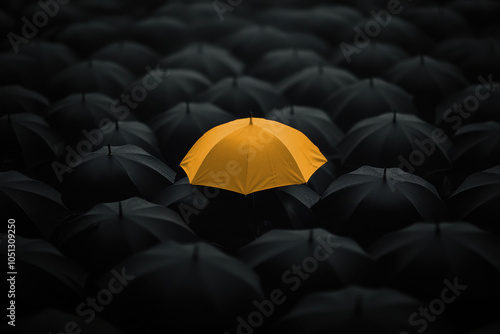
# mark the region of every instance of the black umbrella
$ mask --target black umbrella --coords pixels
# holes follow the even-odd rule
[[[57,34],[56,40],[61,43],[69,46],[80,55],[86,56],[91,54],[102,47],[113,42],[121,37],[121,33],[119,29],[113,25],[105,21],[90,20],[92,21],[79,22],[68,25]]]
[[[189,101],[212,86],[211,81],[201,74],[196,71],[184,69],[176,69],[160,70],[157,69],[145,75],[140,79],[133,83],[127,90],[126,96],[128,96],[127,100],[122,100],[122,103],[127,104],[134,112],[138,119],[145,121],[169,109],[182,102]],[[150,89],[142,88],[146,93],[140,93],[138,87],[145,87],[145,83]]]
[[[382,238],[371,247],[371,252],[375,257],[386,277],[387,284],[410,294],[428,303],[437,298],[441,299],[442,307],[435,304],[434,310],[438,310],[453,317],[462,328],[496,320],[500,307],[487,301],[500,296],[500,289],[498,285],[500,278],[500,238],[484,231],[468,223],[454,222],[437,224],[423,223],[418,223],[402,230],[390,234]]]
[[[437,192],[434,186],[418,176],[407,173],[397,168],[384,169],[365,166],[347,174],[342,175],[333,181],[313,209],[321,221],[322,226],[333,233],[351,237],[366,247],[375,240],[388,232],[398,230],[417,221],[439,221],[447,217],[447,208]]]
[[[483,170],[494,166],[500,164],[500,123],[496,122],[487,122],[465,125],[458,130],[453,138],[454,144],[451,154],[456,172],[460,174],[466,173],[465,175]]]
[[[157,51],[162,55],[166,55],[171,52],[178,50],[190,41],[191,37],[186,24],[176,18],[170,17],[147,17],[142,20],[134,24],[130,29],[129,38],[143,44],[147,45]]]
[[[376,280],[374,261],[356,242],[351,239],[334,235],[322,229],[308,229],[299,231],[285,230],[271,230],[238,251],[236,256],[252,268],[260,276],[265,292],[270,293],[276,289],[280,289],[287,300],[285,305],[281,306],[282,309],[291,303],[312,292],[331,290],[336,290],[354,284],[375,284]]]
[[[47,108],[45,112],[45,117],[50,124],[69,141],[75,141],[81,139],[87,133],[91,138],[93,133],[104,125],[108,124],[112,121],[121,120],[132,120],[133,116],[128,112],[125,113],[117,107],[113,107],[115,104],[112,98],[100,93],[82,93],[69,95],[65,98],[54,103]],[[99,139],[99,134],[97,137],[93,138],[94,142]]]
[[[359,52],[350,54],[349,53],[345,53],[340,50],[336,53],[333,59],[333,63],[337,66],[344,68],[360,78],[373,77],[379,76],[386,70],[400,61],[410,57],[408,53],[398,46],[392,44],[373,41]]]
[[[118,326],[132,332],[161,332],[166,329],[181,334],[189,334],[207,331],[223,333],[226,329],[232,331],[231,326],[237,327],[237,317],[247,315],[253,308],[252,302],[263,298],[258,277],[245,265],[236,259],[225,254],[210,245],[203,243],[188,245],[179,245],[168,241],[132,257],[116,268],[126,272],[127,276],[133,278],[122,292],[113,297],[117,298],[106,308],[105,313]],[[107,285],[111,275],[106,275],[99,282],[102,287]],[[143,305],[139,309],[136,305]]]
[[[67,222],[58,229],[55,244],[65,255],[77,261],[89,271],[94,274],[102,274],[127,258],[151,247],[167,240],[182,243],[186,243],[198,241],[198,237],[187,227],[176,212],[163,206],[153,204],[139,198],[135,197],[121,202],[98,204],[87,212]]]
[[[125,334],[100,316],[96,316],[92,318],[91,308],[85,309],[85,317],[72,313],[76,310],[63,311],[56,308],[46,308],[29,315],[16,318],[16,327],[8,325],[0,327],[4,333],[21,334],[26,334],[38,332],[49,333],[66,330],[66,328],[75,328],[76,332],[80,329],[81,333],[106,334]]]
[[[16,218],[16,235],[26,237],[42,237],[48,240],[51,238],[59,223],[73,214],[62,203],[60,193],[44,183],[27,177],[19,172],[13,171],[0,172],[0,210],[2,213],[2,218],[6,223],[8,219]],[[4,224],[2,230],[4,233],[7,229],[7,224]]]
[[[434,106],[445,96],[466,87],[468,82],[459,69],[450,63],[434,59],[427,56],[418,56],[400,62],[392,67],[384,73],[383,78],[400,86],[414,96],[414,101],[418,108],[420,114],[423,119],[433,122],[435,118]]]
[[[197,71],[204,75],[211,80],[215,82],[227,77],[241,74],[243,68],[243,64],[226,50],[218,47],[201,43],[193,44],[177,52],[169,55],[161,60],[160,65],[165,68],[183,68]]]
[[[410,10],[402,13],[405,18],[419,27],[437,42],[446,40],[457,37],[466,36],[470,36],[472,33],[469,23],[462,15],[452,9],[436,5],[427,6],[415,7]]]
[[[500,165],[469,175],[447,200],[449,206],[453,216],[456,219],[470,222],[484,229],[498,233],[500,233],[500,225],[498,219],[500,212]]]
[[[337,162],[335,161],[336,157],[335,157],[328,161],[315,171],[307,182],[307,186],[314,190],[318,194],[322,195],[328,187],[332,181],[340,175],[340,168],[335,164]]]
[[[209,102],[214,104],[237,117],[248,117],[252,112],[255,117],[262,117],[265,113],[270,111],[274,108],[280,108],[288,103],[273,86],[267,82],[263,81],[247,76],[240,77],[228,77],[218,82],[205,92],[199,95],[195,99],[196,102]]]
[[[101,144],[94,145],[96,149],[109,145],[113,146],[134,145],[143,149],[150,154],[158,159],[163,160],[163,156],[160,149],[157,139],[153,131],[144,123],[133,121],[120,121],[116,120],[113,124],[107,124],[99,129],[103,135]]]
[[[23,169],[30,169],[44,162],[52,161],[62,154],[64,144],[62,139],[46,121],[40,116],[28,113],[17,113],[19,114],[5,115],[0,118],[0,159],[2,169],[8,167]]]
[[[46,241],[38,239],[32,239],[16,236],[15,247],[15,283],[16,316],[24,316],[47,307],[53,307],[65,310],[72,311],[84,297],[84,289],[87,273],[80,267],[64,256],[52,245]],[[8,251],[9,238],[4,234],[0,234],[0,252],[2,260],[7,264]]]
[[[190,29],[195,40],[201,41],[205,41],[209,43],[218,43],[222,38],[242,29],[253,25],[255,23],[250,19],[235,15],[225,15],[223,23],[217,15],[201,18],[190,23]]]
[[[424,52],[434,47],[434,42],[429,35],[424,32],[417,26],[407,20],[395,15],[391,15],[389,19],[381,17],[377,20],[373,15],[368,15],[367,17],[354,23],[354,27],[348,27],[341,33],[343,44],[339,46],[347,52],[358,51],[363,52],[364,47],[369,43],[378,42],[382,42],[397,45],[411,54],[416,54]],[[385,21],[382,26],[378,21]],[[387,10],[387,1],[384,4],[386,8]]]
[[[160,56],[158,53],[149,47],[133,41],[120,41],[104,46],[91,55],[93,59],[114,62],[129,70],[136,75],[142,75],[147,72],[147,66],[152,67],[158,63]]]
[[[422,176],[427,176],[449,170],[451,166],[451,160],[449,156],[452,146],[451,142],[444,132],[437,130],[430,124],[413,115],[395,113],[385,113],[379,116],[365,119],[355,124],[339,143],[337,147],[343,166],[349,170],[366,165],[377,167],[399,167],[411,173],[416,173]]]
[[[136,196],[150,200],[157,192],[173,183],[175,174],[172,170],[158,159],[136,146],[130,145],[103,148],[91,153],[86,153],[76,157],[76,163],[70,167],[71,171],[65,175],[60,186],[63,202],[69,207],[81,212],[86,211],[97,203],[117,201]]]
[[[460,13],[477,29],[481,29],[484,25],[488,25],[496,19],[500,13],[500,5],[497,1],[491,0],[453,0],[449,5],[450,8]]]
[[[377,78],[373,79],[365,79],[345,87],[334,93],[327,98],[322,107],[329,115],[332,120],[345,132],[349,131],[353,125],[363,119],[380,115],[395,110],[399,113],[406,114],[417,114],[417,110],[410,95],[400,87],[396,85]]]
[[[8,113],[14,114],[15,113],[29,113],[40,114],[47,108],[50,103],[48,99],[43,95],[33,90],[28,89],[18,85],[5,85],[0,87],[0,115],[5,115]]]
[[[53,76],[47,84],[50,98],[54,100],[64,98],[71,94],[80,93],[102,93],[114,98],[118,98],[128,84],[129,85],[134,79],[133,74],[123,67],[112,62],[97,60],[93,61],[91,60],[87,62],[82,62],[72,66]]]
[[[328,63],[322,56],[312,50],[302,49],[281,49],[267,52],[257,63],[246,70],[248,74],[257,78],[265,80],[272,83],[277,83],[295,73],[303,69],[320,64],[326,66]]]
[[[330,95],[344,87],[356,82],[357,78],[349,72],[340,68],[319,66],[309,67],[298,72],[282,80],[278,87],[279,91],[294,104],[307,106],[320,107]]]
[[[159,192],[152,202],[166,206],[178,212],[186,223],[202,238],[225,247],[229,251],[233,251],[253,240],[263,233],[275,228],[298,229],[309,228],[315,224],[316,220],[311,208],[320,198],[316,192],[304,185],[296,185],[276,188],[258,192],[245,196],[230,191],[191,185],[187,177],[177,181],[174,185]]]
[[[37,61],[34,57],[18,53],[10,52],[0,53],[0,85],[20,85],[32,89],[37,89],[41,76],[37,70]]]
[[[461,126],[465,124],[486,122],[491,121],[500,122],[500,112],[497,111],[500,104],[500,84],[496,83],[489,85],[481,84],[471,85],[464,89],[445,97],[436,107],[436,118],[435,123],[449,134],[454,134]]]
[[[183,172],[179,165],[184,157],[195,143],[205,132],[218,125],[232,121],[236,118],[213,104],[207,103],[181,103],[151,119],[149,123],[157,137],[166,162],[170,167],[178,172]]]
[[[335,125],[323,110],[310,107],[296,106],[292,105],[281,109],[275,109],[265,115],[265,118],[277,121],[292,127],[298,130],[307,136],[320,150],[327,158],[332,158],[336,156],[336,147],[338,143],[344,135],[341,129]]]
[[[419,316],[417,312],[422,308],[420,301],[396,290],[386,288],[372,289],[356,286],[352,286],[338,291],[319,292],[308,295],[298,302],[294,308],[271,327],[272,333],[281,334],[289,333],[304,334],[342,333],[357,334],[371,333],[376,334],[398,333],[403,334],[415,332],[426,324],[426,333],[445,333],[456,332],[450,322],[442,317],[429,322]],[[415,313],[418,317],[410,317]],[[415,318],[420,321],[410,320]]]
[[[494,38],[457,38],[445,41],[439,45],[433,50],[433,54],[436,58],[448,61],[456,65],[471,82],[477,82],[479,76],[486,78],[492,75],[497,81],[500,74],[500,65],[497,63],[500,56],[500,41]]]

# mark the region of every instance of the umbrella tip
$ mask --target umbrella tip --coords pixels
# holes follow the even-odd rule
[[[253,115],[251,111],[250,110],[249,124],[253,124]]]
[[[189,114],[190,112],[190,102],[188,101],[186,101],[186,113]]]
[[[107,145],[108,149],[108,156],[111,156],[112,154],[111,148],[110,144]]]
[[[308,240],[309,244],[312,244],[314,235],[314,231],[312,228],[309,232],[309,238]]]
[[[369,79],[369,83],[370,87],[373,87],[373,77],[370,77]]]
[[[422,54],[420,54],[420,63],[421,65],[425,65],[425,56]]]
[[[293,115],[294,115],[295,110],[294,112],[294,106],[292,103],[290,106],[290,114]]]
[[[199,258],[199,244],[194,245],[193,254],[192,258],[193,262],[196,262]]]
[[[119,123],[118,119],[115,119],[115,129],[119,129]]]
[[[435,233],[436,235],[440,235],[441,234],[441,230],[440,225],[437,221],[436,226]]]
[[[396,123],[396,114],[397,116],[396,110],[393,110],[393,123]]]
[[[387,169],[388,168],[384,167],[383,176],[383,180],[386,181],[387,179]]]
[[[119,201],[119,218],[122,218],[123,216],[122,203],[123,202]]]

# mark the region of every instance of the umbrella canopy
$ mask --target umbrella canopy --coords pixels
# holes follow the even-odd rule
[[[363,119],[380,115],[392,111],[396,111],[403,114],[417,114],[417,110],[410,95],[400,87],[396,85],[377,78],[365,79],[347,86],[334,93],[328,97],[321,107],[326,111],[335,124],[336,124],[345,132],[349,131],[353,125]]]
[[[0,159],[2,168],[9,167],[24,169],[29,169],[44,162],[55,160],[62,153],[63,147],[63,143],[62,139],[41,116],[28,113],[11,114],[0,117]]]
[[[138,119],[143,121],[147,121],[156,116],[162,112],[167,110],[182,102],[191,101],[197,96],[212,86],[212,82],[203,75],[196,71],[184,69],[172,69],[164,70],[156,69],[135,82],[126,90],[130,100],[121,101],[128,105],[134,112]],[[143,87],[146,82],[148,86],[154,88],[145,90],[146,94],[138,93],[138,87]]]
[[[166,162],[171,168],[179,172],[184,170],[178,166],[190,149],[205,132],[218,125],[232,121],[235,117],[216,106],[210,103],[191,103],[181,103],[151,119],[149,123],[157,137]]]
[[[168,240],[182,243],[199,241],[198,237],[185,224],[177,213],[163,206],[153,204],[139,198],[135,197],[119,202],[98,204],[85,213],[67,222],[58,229],[57,237],[55,242],[58,248],[67,256],[75,260],[92,273],[102,274],[127,258],[164,241]]]
[[[336,53],[333,59],[333,65],[344,68],[360,78],[375,77],[382,75],[387,69],[401,61],[410,57],[409,53],[408,53],[398,46],[392,44],[373,41],[357,53],[345,54],[341,50]]]
[[[306,49],[281,49],[267,52],[257,63],[246,70],[248,74],[255,77],[275,84],[299,71],[312,66],[321,65],[325,66],[329,63],[323,57],[314,51]]]
[[[103,133],[102,142],[94,147],[98,149],[108,145],[115,146],[130,145],[134,145],[143,149],[150,154],[158,159],[163,160],[163,156],[160,150],[157,139],[153,131],[144,123],[133,121],[120,121],[116,120],[113,124],[107,124],[99,129]]]
[[[265,81],[259,80],[249,76],[244,76],[238,77],[236,76],[232,78],[226,78],[218,82],[212,87],[195,98],[195,102],[209,102],[214,104],[237,117],[246,117],[251,113],[259,117],[263,116],[266,112],[270,111],[274,108],[282,108],[287,102],[273,86]]]
[[[338,144],[337,148],[344,167],[349,170],[366,165],[377,167],[399,167],[409,172],[424,176],[430,175],[449,170],[451,166],[451,160],[449,154],[452,147],[451,142],[443,131],[436,130],[434,126],[413,115],[395,113],[385,113],[379,116],[365,119],[356,123]]]
[[[435,114],[434,107],[444,96],[464,88],[467,86],[468,82],[459,69],[450,63],[434,59],[427,56],[418,56],[400,62],[389,69],[383,74],[383,78],[400,86],[414,96],[414,101],[419,109],[420,114],[423,119],[433,122],[435,118]]]
[[[55,75],[49,80],[48,85],[49,96],[54,100],[64,98],[71,94],[80,93],[101,93],[117,99],[128,85],[134,80],[133,74],[129,71],[121,66],[111,62],[96,60],[89,60],[91,61],[78,63]]]
[[[50,104],[49,100],[43,95],[33,90],[28,89],[18,85],[4,85],[0,87],[0,115],[19,113],[28,113],[41,114]]]
[[[235,192],[206,187],[191,185],[186,177],[158,193],[153,200],[153,202],[166,206],[178,212],[186,223],[202,238],[219,245],[229,252],[235,251],[269,230],[278,228],[285,229],[296,229],[309,228],[316,223],[314,215],[310,208],[321,198],[316,192],[304,185],[294,185],[270,189],[254,193],[250,196],[244,196]]]
[[[465,125],[458,130],[453,138],[454,144],[451,155],[453,160],[455,171],[460,172],[471,173],[480,171],[494,166],[500,164],[500,123],[496,122],[487,122]]]
[[[120,38],[121,37],[121,33],[119,29],[110,23],[103,21],[92,20],[90,21],[74,23],[65,27],[61,32],[57,34],[56,40],[60,43],[67,45],[76,52],[81,55],[89,55],[104,46]]]
[[[246,265],[205,243],[199,243],[188,245],[179,245],[172,242],[165,242],[134,256],[121,265],[117,266],[118,270],[126,270],[127,275],[134,278],[121,293],[115,296],[116,300],[105,310],[109,318],[119,326],[129,331],[159,332],[167,328],[175,333],[187,334],[205,331],[222,333],[231,326],[237,327],[237,317],[246,314],[252,310],[254,300],[261,300],[263,296],[258,277]],[[107,285],[110,276],[106,275],[99,281],[103,286]],[[134,307],[142,304],[141,308]]]
[[[411,324],[418,326],[423,321],[417,322],[409,321],[409,317],[422,307],[420,301],[396,290],[386,288],[380,289],[372,289],[356,286],[352,286],[338,291],[320,292],[311,294],[305,297],[286,315],[277,321],[271,328],[273,333],[282,334],[289,333],[306,334],[340,333],[358,334],[371,333],[377,334],[396,333],[414,333],[416,329]],[[454,332],[455,328],[451,326],[449,321],[441,317],[429,322],[425,333],[437,333]]]
[[[15,327],[6,324],[0,327],[4,333],[6,332],[14,334],[25,334],[38,332],[49,333],[55,330],[63,330],[69,325],[75,324],[75,327],[83,333],[104,334],[126,334],[118,330],[112,325],[101,317],[97,316],[87,323],[87,320],[91,319],[90,316],[81,318],[83,317],[81,315],[73,314],[74,310],[63,311],[56,308],[45,308],[32,314],[17,318]]]
[[[344,135],[342,131],[331,120],[326,113],[322,110],[310,107],[296,106],[291,105],[282,109],[275,109],[265,115],[266,119],[277,121],[292,127],[303,133],[314,143],[327,158],[332,158],[336,156],[336,147],[338,143]]]
[[[434,186],[418,176],[405,172],[397,168],[384,169],[365,166],[354,171],[340,176],[332,182],[319,201],[313,208],[321,221],[322,226],[333,233],[352,237],[362,245],[367,246],[386,233],[400,229],[418,221],[438,221],[447,218],[447,208],[437,192]]]
[[[450,135],[455,133],[462,125],[466,124],[493,121],[500,123],[500,113],[497,108],[500,104],[500,83],[493,83],[490,85],[471,85],[464,89],[445,97],[436,107],[436,117],[435,124],[447,131]]]
[[[136,196],[150,200],[159,190],[174,183],[175,174],[171,169],[159,160],[138,147],[131,145],[123,146],[109,146],[90,153],[85,153],[75,159],[76,161],[71,168],[71,172],[66,174],[60,186],[63,202],[76,211],[85,212],[97,203],[117,201]]]
[[[40,237],[49,240],[60,222],[73,214],[62,203],[60,193],[44,183],[27,177],[16,171],[8,171],[6,172],[0,172],[0,209],[4,222],[15,216],[17,220],[16,227],[16,234],[20,236],[33,238]]]
[[[69,141],[76,141],[80,139],[84,136],[84,131],[88,132],[102,127],[106,119],[106,124],[119,119],[124,120],[132,120],[133,116],[129,113],[116,112],[119,108],[112,108],[114,101],[112,98],[100,93],[81,93],[79,94],[72,94],[54,103],[47,108],[44,116],[51,125]]]
[[[238,251],[236,255],[253,269],[260,277],[265,291],[270,292],[275,289],[281,289],[287,298],[287,302],[294,301],[312,292],[338,289],[353,284],[373,284],[377,281],[374,272],[375,261],[355,242],[351,239],[334,235],[322,229],[293,230],[271,230]],[[308,274],[306,279],[297,275],[297,271],[293,272],[294,265],[299,267]]]
[[[204,75],[211,80],[215,82],[227,77],[234,76],[241,74],[243,68],[243,64],[226,50],[218,47],[201,43],[193,44],[177,52],[169,55],[161,60],[160,65],[165,68],[182,68],[197,71]]]
[[[452,304],[446,305],[445,313],[452,317],[462,326],[475,326],[486,321],[496,320],[499,309],[498,305],[488,304],[487,300],[499,297],[500,291],[497,283],[500,278],[500,238],[468,223],[458,222],[433,224],[427,223],[418,223],[399,231],[384,236],[371,247],[371,252],[375,257],[386,277],[387,284],[424,300],[429,301],[440,296],[440,292],[445,288],[455,287],[454,293],[450,293],[445,297],[455,299]],[[454,294],[456,298],[448,297]]]
[[[130,29],[129,38],[150,47],[162,55],[164,55],[179,50],[181,47],[189,42],[191,38],[187,25],[178,19],[171,17],[146,17],[146,18],[134,24]]]
[[[500,165],[469,175],[447,200],[447,202],[455,219],[471,222],[483,229],[495,232],[500,234],[500,226],[498,219],[500,212]]]
[[[147,66],[153,66],[157,64],[161,56],[155,51],[149,47],[134,41],[120,41],[102,47],[94,53],[93,52],[92,58],[98,60],[113,62],[122,66],[136,75],[143,75],[146,71]]]
[[[16,308],[16,316],[23,316],[47,307],[54,307],[66,310],[73,311],[84,296],[84,287],[87,274],[83,269],[64,256],[53,246],[49,242],[38,239],[32,239],[16,236],[15,245],[15,268],[18,273],[15,280],[15,295],[16,305],[23,305]],[[8,252],[7,244],[10,238],[5,234],[0,234],[0,256],[7,264]]]
[[[37,60],[33,57],[19,53],[17,54],[13,52],[0,53],[0,85],[20,85],[32,89],[38,89],[38,83],[40,82],[41,76],[37,70]]]
[[[343,42],[347,43],[350,47],[344,46],[348,52],[352,48],[363,53],[363,48],[358,47],[374,42],[382,42],[397,45],[411,54],[416,54],[425,52],[433,48],[435,44],[431,37],[414,24],[403,18],[395,15],[390,16],[390,24],[384,23],[385,26],[381,26],[378,20],[371,15],[368,16],[359,21],[355,22],[354,27],[358,28],[347,27],[341,34]],[[385,2],[383,9],[387,10],[387,2]],[[381,28],[374,30],[373,26],[377,26]],[[387,19],[381,18],[379,20],[385,20]],[[380,31],[376,35],[375,31]]]
[[[494,38],[458,38],[454,39],[450,39],[437,46],[433,51],[435,57],[455,64],[471,82],[476,82],[479,76],[487,77],[491,75],[497,79],[500,74],[500,65],[497,63],[500,55],[500,41]]]
[[[258,191],[288,185],[306,183],[312,174],[327,161],[316,146],[303,134],[299,131],[281,123],[260,118],[251,118],[240,119],[220,125],[206,132],[194,145],[180,164],[189,178],[191,184],[211,186],[244,194],[249,194]]]
[[[357,78],[349,72],[340,68],[330,67],[320,66],[309,67],[298,72],[284,79],[279,83],[278,88],[282,95],[289,99],[293,104],[316,107],[320,107],[328,97],[335,92],[346,86],[356,82]]]
[[[451,38],[466,36],[470,36],[472,31],[468,21],[460,14],[452,9],[443,7],[444,6],[431,5],[433,6],[424,6],[413,8],[409,11],[403,14],[404,18],[413,23],[419,27],[437,42],[447,40]]]

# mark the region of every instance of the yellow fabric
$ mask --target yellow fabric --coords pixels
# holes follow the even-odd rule
[[[213,128],[205,133],[193,146],[184,158],[180,165],[186,173],[191,184],[215,187],[245,194],[267,189],[288,185],[306,183],[314,172],[327,161],[319,150],[304,134],[297,130],[281,123],[261,118],[245,118],[226,123]]]

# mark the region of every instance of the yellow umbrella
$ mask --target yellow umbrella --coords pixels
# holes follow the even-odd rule
[[[245,195],[258,191],[282,186],[307,183],[312,174],[327,161],[317,147],[300,131],[281,123],[261,118],[254,118],[250,117],[229,122],[215,127],[205,133],[193,146],[184,158],[180,165],[186,173],[191,184],[215,187],[240,193]]]

